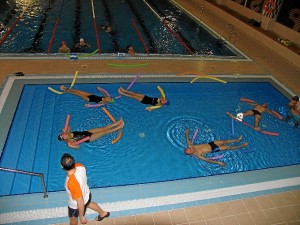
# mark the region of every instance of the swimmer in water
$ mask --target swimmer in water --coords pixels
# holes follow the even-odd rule
[[[75,95],[79,97],[88,102],[98,103],[102,103],[105,104],[109,102],[112,102],[113,99],[110,97],[106,95],[107,94],[103,92],[100,87],[97,87],[97,89],[105,96],[101,97],[96,95],[91,94],[91,93],[79,90],[73,89],[68,89],[63,85],[61,85],[59,89],[70,94]],[[87,104],[84,106],[88,106],[91,104]]]
[[[154,106],[159,106],[168,105],[169,103],[170,102],[166,99],[161,97],[159,98],[155,98],[151,97],[138,93],[133,92],[128,90],[126,90],[121,87],[118,90],[118,92],[122,95],[127,97],[132,98],[142,103],[142,104],[146,104]],[[153,110],[151,107],[146,107],[146,110],[150,111]]]
[[[85,141],[86,142],[91,142],[95,141],[99,139],[105,135],[112,133],[124,127],[124,123],[123,119],[120,119],[119,121],[104,127],[101,127],[92,129],[85,131],[71,131],[70,127],[67,128],[67,130],[62,129],[62,133],[58,135],[58,140],[60,141],[64,141],[67,145],[67,146],[71,148],[78,149],[80,148],[79,144],[76,144],[76,142],[81,140],[87,137],[90,137],[90,139]]]
[[[206,144],[201,144],[193,145],[189,139],[189,129],[187,129],[185,134],[186,140],[188,147],[189,148],[185,149],[185,154],[188,155],[193,155],[200,159],[209,163],[212,163],[217,164],[221,166],[225,166],[226,165],[222,162],[221,162],[206,158],[204,155],[208,153],[213,153],[222,151],[227,150],[234,150],[248,146],[248,142],[243,143],[242,145],[234,146],[229,146],[227,145],[235,142],[239,142],[243,139],[241,135],[238,139],[232,140],[218,140],[212,141]]]

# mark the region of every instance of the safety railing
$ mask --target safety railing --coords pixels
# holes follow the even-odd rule
[[[48,197],[46,188],[44,180],[44,174],[42,173],[37,173],[25,171],[12,169],[0,167],[0,171],[3,171],[16,173],[29,175],[34,176],[39,176],[41,180],[43,190],[44,194],[44,198],[47,198]]]

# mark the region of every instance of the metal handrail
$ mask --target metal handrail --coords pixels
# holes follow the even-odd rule
[[[38,176],[40,177],[43,189],[44,194],[44,198],[47,198],[48,197],[46,188],[44,180],[44,174],[42,173],[37,173],[25,171],[12,169],[0,167],[1,172],[2,171],[11,172],[23,174],[29,175]]]

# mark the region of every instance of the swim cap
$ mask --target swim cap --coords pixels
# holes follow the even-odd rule
[[[168,100],[167,99],[165,105],[170,105],[170,101]]]
[[[80,38],[80,41],[84,41],[84,39],[82,38]]]
[[[238,121],[242,121],[243,119],[243,113],[238,113],[236,117],[236,118]]]
[[[292,100],[299,101],[299,97],[298,96],[294,96],[292,99]]]

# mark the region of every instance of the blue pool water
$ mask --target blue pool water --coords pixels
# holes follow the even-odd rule
[[[143,1],[137,0],[129,0],[125,1],[113,0],[103,0],[94,2],[95,19],[98,27],[97,31],[99,35],[101,53],[108,53],[127,52],[128,45],[133,45],[135,49],[138,53],[147,53],[141,40],[135,28],[135,23],[148,49],[150,54],[156,54],[189,55],[191,54],[205,56],[223,56],[235,58],[245,58],[227,45],[219,45],[218,37],[202,25],[192,19],[168,1],[154,0]],[[36,0],[30,6],[11,33],[0,46],[0,53],[47,53],[50,42],[57,19],[60,18],[53,41],[50,53],[57,53],[62,40],[66,41],[73,52],[79,52],[74,47],[81,37],[92,46],[87,49],[81,50],[81,52],[91,53],[98,48],[97,42],[97,38],[94,26],[91,1],[85,2],[81,0],[59,1],[46,1]],[[0,40],[2,39],[29,2],[16,2],[8,0],[0,11],[0,18],[3,18],[1,22],[5,25],[5,29],[0,32]],[[108,33],[101,31],[100,27],[107,22],[109,22],[114,32]],[[173,32],[169,31],[162,20],[168,23]],[[171,33],[175,33],[179,37],[180,41]],[[181,44],[185,43],[188,49]]]
[[[71,115],[70,125],[73,130],[84,130],[112,123],[100,108],[84,108],[85,102],[78,97],[67,94],[57,95],[47,89],[48,85],[25,85],[1,159],[0,167],[5,167],[44,173],[48,191],[56,191],[63,190],[65,174],[61,169],[59,160],[62,154],[66,152],[71,153],[79,161],[88,167],[89,185],[93,188],[165,181],[238,172],[290,165],[300,163],[299,132],[287,123],[278,120],[268,115],[263,115],[261,127],[266,130],[280,133],[280,136],[269,136],[255,131],[240,123],[234,122],[234,135],[232,128],[232,121],[224,112],[229,111],[235,114],[249,109],[249,105],[239,101],[240,97],[244,97],[255,100],[260,103],[266,102],[270,108],[286,115],[287,111],[284,106],[289,101],[269,83],[157,83],[136,83],[131,90],[153,96],[158,96],[157,84],[161,86],[172,104],[161,109],[151,112],[145,111],[145,106],[132,99],[123,97],[106,107],[116,119],[123,118],[125,122],[122,138],[115,144],[110,143],[118,133],[108,135],[95,142],[82,144],[80,150],[74,150],[67,148],[65,144],[57,140],[57,136],[64,125],[67,114]],[[249,147],[240,150],[223,152],[223,161],[226,167],[210,164],[185,155],[184,150],[186,146],[184,135],[186,128],[191,128],[191,139],[194,131],[198,128],[199,132],[194,143],[204,143],[219,139],[232,139],[243,135],[245,141],[249,141]],[[39,178],[0,172],[1,195],[5,195],[36,192],[42,191]],[[119,86],[127,87],[128,83],[120,84],[106,84],[100,85],[114,96],[118,95],[117,90]],[[96,84],[76,84],[74,88],[88,91],[97,94]],[[253,117],[243,120],[253,125]],[[50,85],[58,90],[59,85]]]

